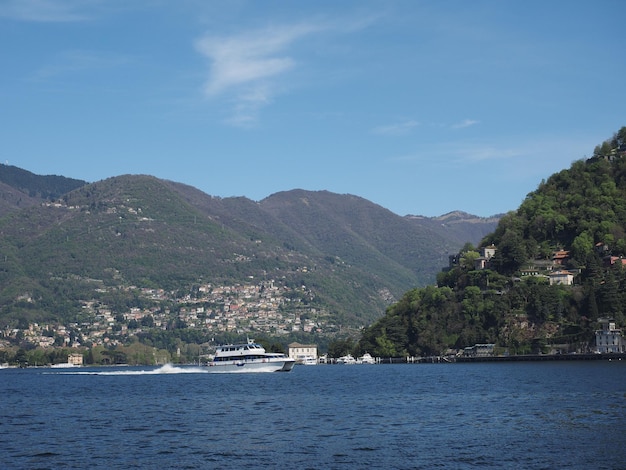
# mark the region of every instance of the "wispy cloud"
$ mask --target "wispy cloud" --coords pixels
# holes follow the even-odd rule
[[[388,135],[392,136],[399,135],[405,135],[410,133],[414,128],[420,126],[420,123],[414,120],[406,120],[408,121],[381,126],[374,128],[372,132],[379,135]]]
[[[418,149],[411,153],[389,158],[391,161],[402,162],[425,161],[438,162],[440,163],[445,162],[446,166],[471,164],[493,160],[501,160],[522,157],[528,155],[528,149],[520,148],[512,148],[508,146],[495,143],[486,143],[457,142],[453,143],[445,143],[426,145]]]
[[[272,93],[264,85],[259,85],[251,90],[247,93],[243,93],[237,96],[232,114],[225,122],[229,124],[238,127],[248,127],[253,126],[256,122],[258,113],[261,108],[271,103],[272,99]]]
[[[468,119],[466,119],[461,122],[453,125],[452,126],[453,129],[460,129],[470,127],[476,125],[480,123],[480,121]]]
[[[280,91],[279,79],[296,66],[296,60],[289,54],[289,50],[296,41],[321,30],[324,27],[314,24],[298,24],[298,25],[274,27],[227,37],[205,36],[196,42],[196,49],[210,61],[209,76],[204,87],[205,95],[211,98],[232,92],[235,96],[234,116],[228,121],[232,124],[249,124],[255,121],[259,110],[272,101],[273,97]]]
[[[0,4],[0,17],[21,21],[44,22],[71,22],[89,20],[90,16],[87,12],[87,8],[98,2],[79,0],[3,0]]]

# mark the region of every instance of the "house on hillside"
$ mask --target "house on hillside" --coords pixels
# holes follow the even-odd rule
[[[497,250],[496,246],[492,244],[488,246],[483,248],[482,252],[482,256],[488,260],[492,258],[495,254]]]
[[[576,276],[572,272],[565,270],[560,270],[550,273],[549,277],[549,281],[550,285],[564,285],[568,286],[573,285],[574,276]]]
[[[558,265],[563,265],[569,260],[570,256],[570,252],[565,250],[561,250],[553,253],[553,257],[552,258],[553,264]]]
[[[492,244],[492,245],[482,248],[481,252],[481,256],[477,258],[474,262],[474,269],[481,270],[487,268],[489,264],[490,259],[494,256],[497,250],[496,246]]]
[[[536,277],[541,275],[540,271],[535,267],[531,267],[524,269],[520,270],[520,277],[527,277],[532,276]]]
[[[604,258],[604,263],[606,267],[611,267],[616,265],[620,265],[626,267],[626,259],[622,257],[612,256],[608,256]]]
[[[622,334],[622,330],[616,328],[616,324],[613,320],[605,319],[598,319],[602,329],[595,331],[596,345],[596,351],[599,353],[621,353],[626,352],[626,345]]]
[[[599,243],[596,243],[594,248],[597,254],[602,255],[608,252],[610,248],[609,247],[608,245],[602,242],[597,242]]]

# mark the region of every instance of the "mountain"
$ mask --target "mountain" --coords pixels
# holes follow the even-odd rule
[[[257,203],[246,198],[222,198],[210,196],[190,186],[143,175],[122,175],[91,184],[59,177],[34,177],[9,167],[14,177],[3,182],[27,202],[7,204],[7,213],[0,221],[0,249],[5,259],[0,274],[0,324],[13,324],[17,321],[58,321],[64,323],[82,320],[86,306],[101,305],[122,313],[147,302],[131,288],[166,290],[175,298],[184,297],[202,284],[227,285],[272,279],[291,289],[306,287],[306,301],[318,310],[328,312],[331,322],[361,327],[379,317],[389,303],[411,287],[432,283],[436,272],[465,241],[476,242],[495,227],[495,222],[464,215],[458,219],[455,231],[424,218],[425,224],[411,217],[400,217],[377,205],[356,196],[297,190],[277,193]],[[460,241],[463,224],[471,226],[473,239]]]
[[[498,214],[487,218],[479,217],[460,211],[454,211],[438,217],[428,217],[412,215],[405,216],[406,218],[421,226],[427,227],[439,234],[443,238],[454,241],[460,246],[467,242],[470,242],[475,244],[485,236],[485,229],[491,227],[488,232],[493,231],[504,214]]]
[[[62,195],[88,183],[84,181],[54,175],[40,176],[11,165],[0,164],[0,217],[18,209],[39,204],[43,200],[54,200]]]
[[[595,343],[595,331],[605,319],[611,319],[618,325],[626,325],[626,126],[611,138],[597,146],[591,159],[575,161],[569,168],[552,175],[529,194],[517,210],[502,216],[495,231],[482,239],[477,250],[466,246],[452,260],[452,264],[437,275],[437,286],[412,289],[386,311],[386,315],[365,330],[357,348],[379,356],[437,355],[482,343],[495,344],[497,351],[510,353],[588,352]]]

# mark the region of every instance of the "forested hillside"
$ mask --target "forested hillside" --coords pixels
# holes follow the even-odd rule
[[[622,326],[626,322],[626,126],[611,138],[596,147],[592,158],[574,162],[570,167],[541,182],[536,191],[530,193],[518,209],[504,216],[493,233],[485,237],[477,247],[467,244],[437,278],[438,286],[414,289],[405,293],[401,300],[390,307],[383,318],[364,331],[357,349],[381,356],[438,355],[449,349],[465,348],[478,343],[495,343],[497,351],[510,353],[587,351],[598,325],[598,318],[609,317]]]
[[[85,181],[65,177],[56,175],[37,175],[23,169],[7,164],[0,164],[0,182],[5,188],[9,188],[35,200],[53,200],[77,188],[87,184]]]
[[[84,181],[53,175],[38,175],[11,165],[0,164],[0,217],[20,209],[37,205],[44,201],[50,201],[88,183]]]
[[[375,321],[392,301],[409,288],[433,282],[436,272],[462,244],[433,228],[416,223],[356,196],[298,190],[275,194],[258,203],[245,198],[216,198],[189,186],[144,175],[124,175],[89,184],[60,180],[51,185],[47,177],[25,176],[19,171],[11,183],[34,195],[26,208],[15,204],[0,221],[0,324],[11,338],[16,325],[25,330],[32,324],[49,325],[50,331],[60,325],[94,325],[104,313],[113,315],[115,322],[105,334],[121,342],[119,333],[131,320],[159,314],[175,335],[189,323],[199,324],[199,320],[180,321],[192,310],[203,309],[202,327],[194,327],[198,337],[214,337],[214,331],[246,331],[252,327],[244,312],[235,318],[224,318],[235,299],[206,292],[218,291],[224,287],[281,289],[281,296],[269,302],[276,319],[289,312],[298,326],[281,321],[262,319],[264,332],[303,330],[302,318],[314,325],[317,334],[333,334],[339,329],[355,329]],[[496,223],[465,214],[467,223],[488,233]],[[41,196],[65,185],[79,187],[55,199]],[[236,299],[236,307],[249,308],[242,299]],[[25,195],[22,190],[9,185],[12,190]]]

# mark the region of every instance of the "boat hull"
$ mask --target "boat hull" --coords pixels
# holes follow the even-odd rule
[[[295,363],[293,359],[255,359],[253,360],[214,361],[208,363],[208,371],[211,373],[254,373],[277,372],[287,372],[291,371]]]

